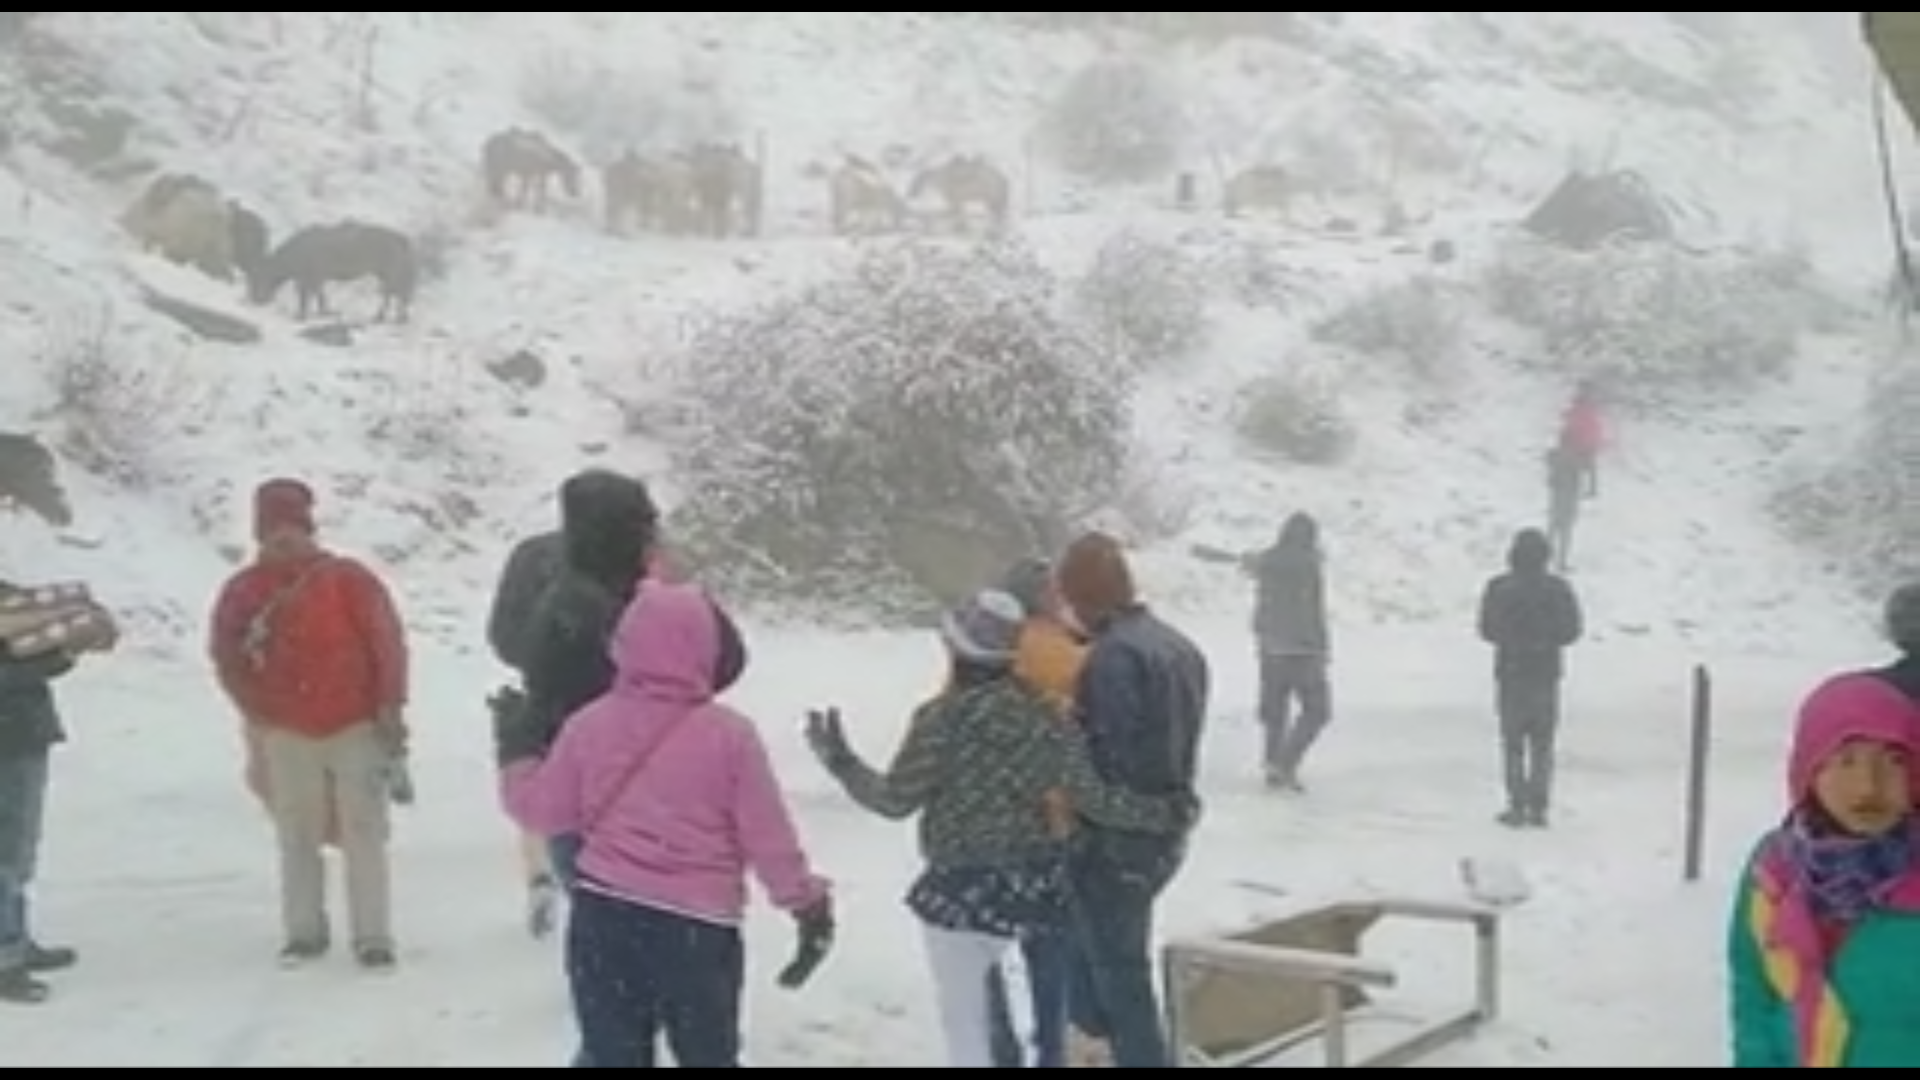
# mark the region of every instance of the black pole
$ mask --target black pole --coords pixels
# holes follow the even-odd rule
[[[1711,673],[1705,665],[1696,665],[1692,674],[1689,760],[1686,799],[1684,880],[1690,883],[1700,881],[1704,870],[1708,778],[1713,706]]]

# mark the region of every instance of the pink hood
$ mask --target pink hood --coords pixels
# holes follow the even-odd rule
[[[747,875],[754,875],[776,905],[792,911],[820,899],[828,885],[811,871],[762,740],[750,720],[712,699],[724,641],[720,617],[706,594],[694,586],[647,581],[622,617],[609,648],[618,672],[612,690],[567,720],[547,760],[513,765],[502,773],[503,802],[521,826],[545,836],[580,834],[585,842],[579,866],[586,886],[643,904],[711,921],[735,923],[744,915]]]
[[[1890,682],[1869,674],[1848,674],[1831,678],[1813,691],[1801,705],[1788,765],[1787,792],[1790,807],[1800,807],[1812,792],[1814,779],[1821,767],[1850,741],[1868,740],[1905,748],[1912,753],[1914,790],[1920,793],[1920,708]]]

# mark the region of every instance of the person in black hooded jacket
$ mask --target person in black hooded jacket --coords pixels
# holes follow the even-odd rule
[[[608,638],[647,572],[647,563],[657,541],[659,512],[644,484],[632,478],[599,469],[578,474],[564,483],[560,493],[561,519],[559,566],[525,617],[524,633],[517,637],[527,727],[549,746],[569,716],[608,690],[615,675],[607,649]],[[551,863],[563,886],[571,887],[577,843],[572,837],[551,838]]]
[[[1484,592],[1478,617],[1480,636],[1493,647],[1501,746],[1508,806],[1499,821],[1510,827],[1543,827],[1548,825],[1566,650],[1584,635],[1584,618],[1578,597],[1568,580],[1551,572],[1554,549],[1542,530],[1526,528],[1514,536],[1508,555],[1508,571],[1490,580]]]
[[[568,521],[575,521],[571,533],[589,538],[582,546],[589,572],[576,593],[592,597],[591,580],[610,581],[607,603],[617,603],[611,597],[631,594],[631,584],[619,573],[595,574],[590,568],[597,565],[643,566],[656,539],[658,511],[643,482],[608,470],[590,468],[571,477],[560,487],[561,527],[524,539],[513,548],[499,576],[487,619],[487,641],[496,658],[518,676],[518,684],[500,688],[487,701],[497,723],[537,707],[542,710],[541,726],[550,739],[581,690],[565,690],[572,646],[565,641],[542,644],[552,629],[542,613],[548,592],[570,571]],[[569,853],[569,841],[522,836],[522,856],[526,878],[528,931],[535,937],[546,937],[555,926],[557,896],[569,867],[554,865],[554,852]],[[547,690],[538,705],[532,700],[530,667],[544,665]]]

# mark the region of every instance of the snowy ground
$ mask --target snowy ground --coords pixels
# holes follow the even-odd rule
[[[495,808],[481,699],[497,675],[472,652],[478,608],[507,543],[551,517],[543,498],[559,475],[591,460],[658,475],[664,447],[628,433],[609,396],[645,396],[652,364],[708,312],[750,302],[847,258],[852,245],[822,236],[811,166],[848,152],[988,150],[1020,173],[1023,235],[1067,268],[1121,227],[1199,233],[1201,251],[1270,247],[1301,287],[1278,314],[1223,310],[1212,350],[1147,387],[1140,426],[1193,510],[1189,528],[1140,556],[1149,589],[1195,627],[1219,670],[1207,826],[1165,919],[1169,933],[1225,929],[1319,899],[1385,892],[1455,896],[1461,856],[1511,857],[1533,877],[1536,898],[1511,917],[1507,1016],[1444,1066],[1712,1066],[1720,1062],[1718,965],[1725,886],[1678,883],[1686,676],[1702,660],[1723,676],[1714,777],[1713,869],[1720,876],[1773,815],[1780,745],[1794,700],[1815,675],[1875,651],[1842,583],[1778,536],[1764,509],[1783,446],[1825,446],[1852,423],[1870,360],[1855,327],[1810,339],[1794,377],[1744,400],[1622,423],[1577,559],[1595,630],[1571,683],[1561,826],[1546,836],[1499,831],[1484,652],[1468,633],[1472,602],[1514,527],[1539,515],[1535,455],[1566,392],[1565,378],[1522,371],[1498,350],[1477,352],[1459,375],[1452,409],[1421,421],[1394,375],[1356,364],[1347,397],[1367,436],[1344,468],[1314,472],[1247,458],[1227,419],[1247,381],[1310,353],[1303,328],[1355,292],[1421,268],[1394,242],[1179,217],[1160,210],[1161,191],[1079,191],[1033,159],[1027,136],[1064,77],[1093,56],[1134,49],[1178,72],[1196,124],[1188,169],[1271,159],[1346,175],[1350,195],[1323,208],[1377,222],[1389,196],[1428,220],[1415,238],[1457,241],[1467,277],[1571,161],[1636,168],[1675,197],[1691,239],[1805,249],[1836,288],[1861,293],[1885,264],[1857,45],[1827,13],[1751,13],[1701,39],[1654,13],[1589,13],[1343,13],[1310,41],[1192,49],[1002,33],[908,13],[727,13],[725,49],[705,50],[716,13],[614,13],[569,19],[468,13],[50,13],[105,101],[138,112],[155,165],[203,172],[286,228],[353,213],[443,242],[445,266],[405,331],[371,331],[350,351],[312,346],[220,287],[135,253],[111,222],[134,188],[84,176],[28,145],[0,168],[0,349],[38,370],[0,394],[0,428],[38,427],[75,336],[105,318],[118,368],[139,378],[93,404],[120,418],[122,477],[69,472],[84,523],[71,537],[0,517],[0,569],[92,581],[130,623],[128,649],[71,680],[66,692],[77,743],[61,758],[43,892],[44,929],[88,954],[45,1010],[0,1012],[0,1066],[556,1066],[569,1045],[555,956],[520,933],[513,843]],[[237,732],[196,657],[203,608],[235,554],[245,486],[283,470],[317,482],[329,536],[392,573],[422,648],[417,713],[425,803],[405,820],[398,853],[407,965],[393,981],[275,969],[270,837],[239,783]],[[933,1026],[911,927],[896,901],[911,862],[909,834],[849,811],[807,759],[792,729],[806,706],[835,701],[852,710],[864,749],[881,754],[938,660],[931,641],[890,635],[841,636],[763,624],[743,701],[764,719],[822,865],[842,881],[849,931],[830,967],[800,996],[770,988],[787,927],[761,918],[752,1048],[760,1065],[932,1065]],[[472,165],[481,139],[514,122],[550,128],[595,163],[632,101],[665,101],[653,140],[770,133],[773,235],[730,245],[601,236],[585,204],[548,219],[483,209]],[[1190,542],[1238,551],[1265,542],[1281,515],[1304,506],[1324,518],[1332,548],[1342,710],[1304,800],[1276,801],[1254,783],[1243,581],[1185,554]],[[130,300],[134,280],[260,320],[267,341],[243,350],[195,344]],[[1421,1003],[1466,984],[1466,958],[1450,942],[1383,940]],[[504,390],[480,366],[522,347],[549,358],[555,378],[534,395]],[[557,96],[593,106],[563,130],[535,105]]]
[[[1719,964],[1726,872],[1774,811],[1776,764],[1795,694],[1828,665],[1818,658],[1744,660],[1617,645],[1582,652],[1571,684],[1559,828],[1515,836],[1491,823],[1497,790],[1481,648],[1467,635],[1352,635],[1340,658],[1342,709],[1303,799],[1275,799],[1252,776],[1251,669],[1235,626],[1219,621],[1196,628],[1218,667],[1222,688],[1205,770],[1211,812],[1192,863],[1164,910],[1168,933],[1226,930],[1318,900],[1384,894],[1457,898],[1460,857],[1510,858],[1533,880],[1535,898],[1510,917],[1506,1017],[1475,1042],[1436,1060],[1437,1066],[1713,1067],[1719,1063]],[[87,960],[45,1009],[0,1012],[0,1040],[8,1066],[281,1067],[558,1066],[570,1041],[554,951],[521,932],[512,847],[491,796],[487,738],[478,703],[493,674],[474,659],[435,653],[423,658],[419,779],[425,800],[403,823],[396,859],[406,968],[392,980],[371,980],[347,967],[278,971],[271,837],[240,787],[234,723],[203,676],[187,667],[105,662],[74,678],[67,693],[78,743],[62,756],[42,894],[46,933],[82,946]],[[783,919],[756,917],[752,1055],[758,1065],[935,1066],[933,1022],[911,923],[897,901],[910,866],[908,830],[860,816],[831,791],[794,734],[806,706],[837,701],[849,710],[861,748],[881,754],[938,660],[931,640],[890,635],[836,640],[760,630],[757,667],[738,695],[770,733],[815,856],[841,882],[846,934],[828,969],[798,996],[770,987],[789,942]],[[1717,661],[1723,685],[1713,776],[1712,881],[1691,887],[1679,883],[1687,670],[1695,660]],[[1401,965],[1411,1009],[1464,1003],[1469,981],[1466,945],[1431,932],[1382,937],[1379,955]]]

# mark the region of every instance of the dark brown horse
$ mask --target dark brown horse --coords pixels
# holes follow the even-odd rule
[[[55,528],[65,528],[73,524],[74,517],[68,497],[58,478],[57,460],[52,451],[32,435],[0,432],[0,506],[28,510]]]
[[[581,170],[577,163],[542,134],[522,128],[512,128],[490,137],[482,148],[482,168],[491,197],[509,206],[545,209],[549,202],[551,181],[557,178],[568,199],[578,198],[581,192]]]
[[[374,320],[402,322],[408,319],[419,279],[418,257],[411,238],[390,228],[350,220],[336,224],[303,228],[273,250],[261,272],[249,283],[253,302],[268,304],[289,281],[297,290],[297,318],[333,315],[325,293],[325,284],[374,277],[380,289],[380,305]]]

